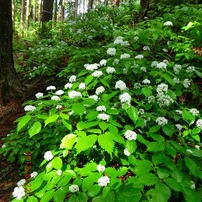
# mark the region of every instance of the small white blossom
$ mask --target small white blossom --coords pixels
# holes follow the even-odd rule
[[[150,51],[150,50],[149,46],[144,46],[143,49],[145,51]]]
[[[18,183],[17,181],[17,186],[19,187],[24,185],[26,182],[26,180],[25,179],[21,179]]]
[[[148,103],[153,103],[155,101],[155,97],[152,95],[148,97]]]
[[[131,96],[127,93],[125,93],[121,95],[120,96],[119,98],[122,103],[126,103],[130,104],[131,100]]]
[[[140,70],[144,72],[147,72],[146,67],[141,67]]]
[[[105,121],[109,121],[110,116],[104,113],[100,114],[97,116],[97,118]]]
[[[85,83],[80,83],[79,86],[80,91],[81,90],[85,90],[86,86]]]
[[[158,63],[157,61],[153,61],[151,64],[151,67],[157,67]]]
[[[124,151],[124,155],[129,156],[131,155],[127,148],[125,148]]]
[[[97,88],[95,92],[96,94],[97,95],[98,95],[104,92],[105,90],[106,89],[102,86],[101,86]]]
[[[74,114],[74,110],[70,110],[72,111],[68,112],[69,117],[70,116]]]
[[[124,135],[125,138],[129,140],[136,140],[137,136],[137,135],[134,131],[128,130],[127,130]]]
[[[98,106],[96,109],[96,111],[106,111],[106,107],[104,106]]]
[[[189,66],[186,70],[187,73],[191,73],[195,71],[195,67],[193,66]]]
[[[94,77],[99,77],[103,75],[102,71],[98,71],[98,70],[92,73],[93,78]]]
[[[58,96],[53,96],[52,95],[51,100],[60,101],[60,97]]]
[[[86,66],[86,70],[92,71],[98,69],[98,65],[96,64],[90,64]]]
[[[168,50],[164,48],[161,50],[165,53],[169,51]]]
[[[164,71],[167,67],[167,64],[165,62],[161,62],[157,64],[156,68],[159,69],[164,69]]]
[[[178,64],[175,64],[173,68],[174,72],[174,73],[178,75],[179,74],[181,69],[182,69],[182,66]]]
[[[150,84],[152,82],[148,79],[145,79],[141,82],[144,84]]]
[[[116,82],[115,87],[116,89],[125,90],[127,89],[126,84],[121,80],[120,80]]]
[[[136,35],[133,39],[136,41],[138,41],[139,37],[137,36]]]
[[[168,122],[168,120],[164,117],[158,117],[156,120],[157,124],[161,126],[163,126],[167,124]]]
[[[68,83],[66,84],[65,84],[64,88],[67,89],[73,88],[72,87],[73,84],[72,83]]]
[[[62,170],[57,170],[57,175],[60,176],[62,175]]]
[[[61,105],[58,105],[57,104],[56,109],[60,109],[64,106]]]
[[[127,76],[128,70],[127,68],[126,68],[123,69],[123,74],[126,74]]]
[[[25,191],[23,187],[22,186],[20,187],[15,187],[13,192],[12,195],[18,200],[22,199],[25,195]]]
[[[82,94],[80,92],[76,91],[72,90],[74,91],[70,91],[68,94],[70,98],[70,99],[82,97]]]
[[[130,55],[126,53],[125,53],[121,55],[120,58],[121,59],[125,59],[130,58]]]
[[[104,176],[98,179],[98,185],[102,187],[107,186],[108,183],[110,183],[110,181],[109,177],[105,176]]]
[[[191,80],[187,79],[186,78],[183,82],[183,86],[186,88],[190,88],[189,87],[191,84]]]
[[[76,82],[76,77],[77,76],[73,75],[69,78],[69,82],[71,83]]]
[[[182,126],[181,124],[177,124],[175,125],[179,131],[181,131],[183,127]]]
[[[199,111],[195,108],[193,108],[188,111],[190,112],[195,116],[199,115]]]
[[[100,98],[96,95],[92,95],[88,97],[91,98],[95,100],[97,102],[99,99]]]
[[[47,91],[52,90],[56,90],[56,87],[52,85],[50,87],[49,85],[46,89]]]
[[[108,48],[107,53],[108,55],[112,56],[116,55],[116,49],[114,48]]]
[[[173,81],[176,83],[180,83],[180,82],[179,78],[175,77],[174,76]]]
[[[54,93],[59,96],[64,94],[64,91],[63,90],[59,90]]]
[[[100,65],[102,66],[106,66],[107,62],[107,60],[103,59],[100,61]]]
[[[141,84],[139,83],[135,83],[134,86],[135,89],[140,89],[141,88]]]
[[[198,119],[196,123],[196,126],[201,129],[202,129],[202,119]]]
[[[2,148],[6,148],[6,145],[4,144],[3,143]]]
[[[159,93],[158,95],[157,93],[157,102],[160,107],[167,106],[169,106],[169,104],[174,102],[172,98],[168,95],[164,95],[163,93]]]
[[[144,110],[145,109],[140,108],[138,111],[139,114],[142,115],[145,113]]]
[[[180,110],[175,110],[176,113],[180,115],[182,115],[182,111]]]
[[[164,23],[164,26],[173,26],[173,23],[170,21],[168,21]]]
[[[76,192],[80,191],[79,190],[79,186],[74,184],[70,186],[69,187],[69,191],[73,193]]]
[[[144,56],[140,54],[136,56],[135,55],[135,59],[143,59],[144,57]]]
[[[156,89],[157,93],[167,93],[168,89],[168,85],[166,84],[162,83],[157,86],[157,91]]]
[[[35,171],[30,174],[31,178],[34,178],[39,174]]]
[[[119,63],[119,59],[115,58],[113,64],[114,65],[120,64]]]
[[[44,159],[48,161],[52,160],[54,156],[53,155],[51,151],[47,151],[46,153],[45,151],[44,158]]]
[[[28,105],[24,107],[24,110],[27,111],[32,111],[36,110],[36,107],[35,107],[31,105]]]
[[[193,189],[197,188],[195,187],[195,183],[193,181],[189,181],[191,182],[190,188]]]
[[[188,149],[186,149],[186,152],[192,154],[194,152],[192,150]]]
[[[99,165],[101,164],[97,165],[97,168],[98,172],[104,172],[105,170],[105,166],[103,165]]]
[[[39,99],[42,97],[43,97],[44,94],[40,92],[39,92],[35,94],[36,98]]]
[[[122,36],[118,36],[115,40],[114,42],[115,46],[117,44],[122,44],[123,42],[123,37]]]
[[[165,59],[164,58],[163,63],[164,63],[168,65],[169,63],[169,61]]]
[[[198,150],[200,150],[200,145],[195,145],[195,148]]]
[[[107,67],[106,72],[109,74],[115,73],[116,72],[115,68],[111,67]]]

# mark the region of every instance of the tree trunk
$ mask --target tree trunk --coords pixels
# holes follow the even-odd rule
[[[12,0],[12,25],[14,31],[15,29],[15,4],[14,0]]]
[[[78,10],[78,0],[75,0],[74,7],[75,7],[74,14],[74,20],[76,21]]]
[[[88,9],[90,9],[88,10],[93,9],[93,4],[94,0],[89,0],[88,3]]]
[[[21,91],[21,87],[16,74],[14,67],[12,48],[12,1],[10,0],[4,1],[6,0],[0,0],[0,101],[3,103],[8,102],[11,98],[16,97],[18,96]]]
[[[65,4],[65,0],[61,0],[61,22],[65,21],[64,20]]]
[[[58,5],[58,2],[59,1],[55,0],[54,7],[54,21],[56,27],[57,19]]]
[[[140,0],[140,8],[139,17],[139,21],[141,21],[145,18],[143,17],[146,17],[148,9],[149,9],[149,0]]]
[[[38,0],[38,20],[39,24],[41,21],[41,12],[42,8],[41,10],[42,6],[42,0]]]
[[[20,34],[21,32],[23,36],[24,21],[25,11],[25,0],[21,0],[21,12],[20,25]]]
[[[27,0],[26,5],[26,28],[28,31],[29,25],[29,19],[30,11],[29,13],[30,7],[30,0]]]

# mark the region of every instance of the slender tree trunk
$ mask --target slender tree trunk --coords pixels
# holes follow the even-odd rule
[[[42,4],[42,0],[38,0],[38,20],[39,24],[41,22],[41,18]]]
[[[55,0],[54,5],[54,21],[56,27],[57,19],[58,5],[58,2],[59,1]]]
[[[115,4],[118,8],[120,4],[120,0],[115,0]]]
[[[65,0],[61,0],[61,22],[65,21],[64,20],[65,4]]]
[[[21,12],[20,25],[20,34],[21,32],[23,36],[24,23],[25,9],[25,0],[21,0]]]
[[[149,9],[149,2],[150,4],[149,0],[140,0],[140,8],[139,17],[139,21],[141,21],[145,18],[143,17],[146,17],[148,9]]]
[[[89,0],[88,3],[88,8],[89,10],[94,8],[93,7],[94,0]]]
[[[17,77],[14,67],[13,57],[12,46],[12,0],[0,0],[0,101],[3,103],[8,102],[11,98],[16,97],[19,92],[21,92],[20,84]]]
[[[26,27],[27,31],[29,27],[29,22],[30,8],[30,0],[27,0],[26,5]]]
[[[12,25],[14,31],[15,29],[15,4],[14,0],[12,0]]]
[[[75,0],[74,6],[75,8],[74,13],[74,17],[75,21],[76,21],[78,10],[78,0]]]

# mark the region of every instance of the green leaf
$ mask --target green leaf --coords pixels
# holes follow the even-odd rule
[[[81,103],[76,103],[72,104],[72,109],[76,115],[77,114],[80,115],[80,116],[84,114],[85,110],[86,110],[83,104]]]
[[[173,126],[167,124],[167,125],[162,126],[162,129],[165,134],[170,137],[172,137],[173,133],[174,135],[175,130]]]
[[[41,186],[43,181],[41,179],[37,179],[37,180],[32,181],[26,186],[30,185],[28,186],[31,187],[31,190],[34,191],[38,189],[39,187],[40,189],[40,185]]]
[[[87,202],[88,198],[87,194],[83,192],[78,192],[77,195],[80,202]]]
[[[24,116],[19,118],[17,121],[18,121],[17,129],[18,133],[30,120],[31,118],[32,117],[28,114]]]
[[[68,202],[80,202],[82,201],[79,201],[78,197],[76,196],[78,195],[73,194],[68,200]]]
[[[67,114],[63,114],[65,113],[60,112],[60,116],[62,119],[69,120],[69,115]]]
[[[37,198],[33,196],[30,196],[27,198],[27,202],[38,202],[38,199]],[[18,201],[19,201],[19,200],[18,199]]]
[[[99,129],[89,129],[88,132],[90,133],[101,134],[103,132]]]
[[[159,181],[158,177],[151,173],[147,173],[143,175],[140,175],[138,179],[137,180],[138,184],[143,184],[149,186],[153,185],[159,182]]]
[[[167,178],[170,174],[168,169],[162,168],[158,167],[160,168],[157,168],[157,173],[159,178],[162,179]]]
[[[175,83],[171,77],[166,73],[162,75],[164,76],[163,77],[170,85],[174,86],[175,84]]]
[[[135,123],[137,121],[138,117],[138,111],[135,107],[131,106],[130,106],[127,111],[128,115],[132,121],[133,120]]]
[[[182,187],[181,186],[175,179],[171,178],[166,178],[165,180],[164,178],[164,182],[172,189],[178,192],[181,192],[182,191]]]
[[[99,174],[97,173],[91,173],[90,175],[83,179],[82,184],[82,190],[86,191],[91,190],[94,183],[96,183],[99,177]]]
[[[147,151],[153,152],[164,151],[165,147],[165,144],[162,142],[148,142],[147,145]]]
[[[58,169],[58,170],[62,168],[62,159],[60,157],[57,157],[53,158],[52,162],[52,166],[56,169]]]
[[[142,196],[141,191],[138,189],[132,187],[134,186],[129,185],[127,186],[123,186],[118,190],[117,195],[117,202],[139,202]]]
[[[105,86],[109,88],[110,88],[110,86],[108,82],[104,79],[100,79],[101,83]]]
[[[188,202],[201,202],[201,200],[198,194],[194,191],[190,189],[184,188],[183,192],[185,200]]]
[[[76,141],[76,137],[78,137],[74,134],[70,134],[66,135],[65,137],[63,137],[60,147],[60,148],[64,149],[63,148],[70,150],[71,150]]]
[[[96,102],[94,99],[90,98],[84,98],[86,99],[82,101],[82,103],[85,107],[89,107],[94,105]]]
[[[92,185],[92,186],[88,191],[88,196],[90,197],[94,197],[95,196],[100,192],[101,188],[98,184],[96,184]]]
[[[143,87],[141,90],[145,97],[150,97],[148,96],[152,95],[152,90],[151,89],[147,87]]]
[[[91,122],[85,122],[79,121],[81,122],[78,122],[76,127],[77,127],[78,130],[88,129],[97,125],[98,125],[98,122],[97,121]]]
[[[111,155],[113,151],[114,147],[114,142],[112,136],[108,133],[104,133],[106,134],[99,135],[98,138],[98,142],[102,149],[103,149],[109,153]]]
[[[87,85],[95,78],[91,75],[89,75],[85,80],[85,84]]]
[[[101,122],[100,121],[99,126],[104,132],[109,126],[109,124],[105,122]]]
[[[32,137],[37,134],[41,131],[41,123],[37,121],[37,123],[36,121],[28,131],[30,137]]]
[[[188,157],[185,157],[185,163],[186,165],[189,169],[192,174],[196,177],[198,177],[202,179],[202,171],[201,171],[199,166],[197,165],[195,161],[194,161]]]
[[[137,145],[135,141],[133,141],[127,140],[126,143],[125,147],[126,147],[131,154],[135,152],[137,148]]]
[[[156,125],[154,126],[152,126],[149,131],[151,133],[155,133],[159,131],[161,127],[162,126]]]
[[[184,110],[182,112],[182,119],[187,122],[190,123],[195,120],[195,117],[191,112]]]
[[[109,94],[103,94],[103,97],[102,98],[105,103],[109,102],[113,97],[119,93],[119,91],[115,91]]]
[[[151,169],[152,171],[152,163],[148,160],[138,160],[137,159],[136,164],[135,172],[137,176],[142,175],[148,173]]]
[[[66,192],[60,189],[58,189],[54,194],[54,202],[61,202],[65,200],[66,196]]]
[[[65,127],[70,131],[72,131],[72,124],[69,123],[63,119],[62,118],[62,122]]]
[[[46,126],[50,123],[55,122],[59,117],[59,115],[55,114],[49,117],[45,120],[45,126]]]
[[[90,148],[92,148],[92,147],[95,143],[97,140],[97,135],[88,135],[90,136],[83,137],[79,137],[77,143],[75,147],[77,150],[77,154]]]

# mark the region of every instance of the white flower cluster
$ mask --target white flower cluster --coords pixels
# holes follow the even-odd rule
[[[162,83],[157,86],[157,91],[156,89],[157,93],[167,93],[168,89],[168,85],[166,84]]]
[[[202,119],[198,119],[196,123],[196,126],[201,129],[202,129]]]
[[[35,94],[36,98],[39,99],[42,97],[43,97],[44,94],[40,92],[39,92]]]
[[[98,167],[97,168],[98,172],[104,172],[105,170],[105,166],[100,164],[96,166]]]
[[[115,73],[116,72],[115,68],[111,67],[107,67],[106,72],[109,74]]]
[[[104,92],[105,90],[106,89],[102,86],[101,86],[97,88],[95,92],[96,94],[97,95],[98,95]]]
[[[195,116],[199,115],[199,111],[195,108],[193,108],[188,111],[190,112]]]
[[[85,83],[84,84],[83,82],[79,84],[79,89],[81,90],[85,90],[86,86]]]
[[[30,174],[31,178],[34,178],[39,174],[35,171]]]
[[[173,79],[174,83],[180,83],[180,82],[179,78],[175,77]]]
[[[121,55],[120,54],[120,59],[125,59],[130,58],[130,54],[126,53],[125,53]]]
[[[144,84],[150,84],[152,82],[148,79],[145,79],[141,82]]]
[[[86,65],[83,66],[87,69],[86,70],[92,71],[98,69],[98,64],[88,64]]]
[[[183,85],[185,88],[189,88],[191,84],[191,80],[187,79],[184,79],[183,84]]]
[[[52,95],[51,100],[60,101],[60,97],[58,96],[53,96]]]
[[[70,99],[78,98],[82,97],[82,94],[80,92],[76,91],[72,90],[74,91],[70,91],[68,94]]]
[[[101,65],[99,66],[106,66],[107,62],[107,60],[103,59],[102,59],[99,64]]]
[[[36,107],[31,105],[28,105],[24,107],[24,110],[27,111],[32,111],[36,110]]]
[[[96,95],[92,95],[88,97],[92,99],[93,99],[97,102],[99,99],[100,98]]]
[[[69,191],[73,193],[76,192],[80,191],[79,190],[79,186],[75,184],[74,184],[70,186],[69,187]]]
[[[110,116],[104,113],[102,113],[98,115],[97,118],[103,120],[103,121],[107,121],[108,123]]]
[[[181,131],[183,127],[182,126],[181,124],[177,124],[175,125],[178,130]]]
[[[106,111],[106,107],[102,105],[103,106],[98,106],[96,109],[96,111]]]
[[[64,88],[67,89],[73,88],[72,87],[73,84],[72,83],[68,83],[66,84],[65,84]]]
[[[140,89],[141,88],[141,84],[139,83],[135,83],[134,86],[135,89]]]
[[[112,56],[116,55],[116,49],[114,48],[108,48],[107,53],[108,55]]]
[[[128,130],[127,130],[124,135],[125,138],[129,140],[136,140],[137,136],[137,135],[134,131]]]
[[[52,90],[56,90],[56,87],[52,85],[50,86],[49,86],[45,89],[48,91]]]
[[[13,193],[12,194],[17,200],[21,200],[25,195],[25,191],[23,187],[21,186],[19,187],[15,187]]]
[[[130,104],[131,102],[131,96],[127,93],[125,93],[121,95],[120,96],[119,98],[122,104],[125,103]]]
[[[156,120],[157,124],[161,126],[163,126],[167,124],[168,122],[168,120],[164,117],[158,117]]]
[[[60,176],[62,175],[62,170],[57,170],[57,175]]]
[[[173,68],[174,73],[177,75],[179,74],[182,68],[182,66],[178,64],[175,64]]]
[[[18,183],[17,181],[17,186],[19,187],[24,185],[26,182],[26,180],[25,179],[21,179]]]
[[[94,77],[99,77],[103,75],[102,71],[96,70],[98,71],[93,72],[92,75]]]
[[[53,155],[51,151],[47,151],[46,153],[45,151],[44,158],[44,159],[48,161],[52,160],[54,156]]]
[[[164,93],[161,93],[157,94],[157,102],[160,107],[167,106],[171,105],[169,104],[172,103],[174,102],[172,98],[168,95],[162,94]]]
[[[186,70],[187,73],[191,73],[195,71],[195,67],[193,66],[189,66]]]
[[[128,46],[129,44],[129,42],[127,41],[123,41],[123,37],[122,36],[118,36],[115,40],[114,43],[115,45],[120,44],[122,46]]]
[[[129,156],[131,155],[127,148],[125,148],[124,151],[124,155]]]
[[[166,21],[164,24],[164,26],[173,26],[173,23],[170,21]]]
[[[64,94],[64,91],[63,90],[59,90],[54,93],[59,96]]]
[[[126,84],[121,80],[120,80],[116,82],[115,87],[116,89],[125,90],[127,89]]]
[[[143,49],[145,51],[150,51],[150,50],[149,46],[144,46]]]
[[[159,69],[165,70],[167,68],[167,64],[165,62],[161,62],[157,64],[156,68]]]
[[[76,77],[77,76],[73,75],[69,78],[69,82],[71,83],[76,82]]]
[[[136,56],[135,55],[135,59],[143,59],[144,57],[144,55],[140,54]]]
[[[102,187],[107,186],[108,183],[110,183],[109,177],[108,176],[104,176],[98,179],[98,185]]]

